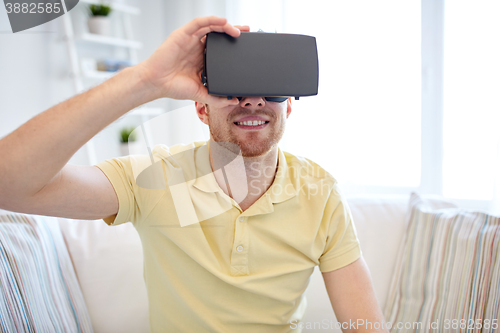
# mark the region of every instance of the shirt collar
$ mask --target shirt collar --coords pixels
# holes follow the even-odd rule
[[[270,196],[271,201],[274,203],[279,203],[287,200],[294,197],[298,194],[296,186],[292,182],[291,177],[285,155],[282,150],[278,146],[278,169],[274,180],[272,185],[266,193]]]
[[[193,186],[204,192],[218,192],[220,188],[213,174],[210,162],[209,147],[209,141],[197,149],[195,154],[196,178],[193,184]]]
[[[291,179],[286,158],[282,150],[278,146],[278,168],[272,185],[258,201],[262,200],[267,203],[268,209],[264,209],[273,211],[272,204],[283,202],[297,195],[297,187]],[[210,163],[209,148],[209,141],[206,142],[208,143],[198,148],[195,154],[195,163],[197,170],[197,176],[193,184],[193,186],[204,192],[219,192],[221,190],[213,174]]]

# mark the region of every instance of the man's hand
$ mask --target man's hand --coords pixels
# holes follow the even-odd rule
[[[237,99],[229,100],[225,98],[212,96],[207,93],[207,89],[201,84],[201,74],[203,67],[203,56],[205,45],[205,35],[212,31],[223,32],[237,38],[241,31],[249,31],[249,26],[232,26],[225,19],[213,16],[197,18],[173,32],[148,59],[138,65],[145,79],[157,93],[158,97],[166,97],[176,99],[188,99],[207,104],[213,104],[217,106],[234,105],[238,103]]]

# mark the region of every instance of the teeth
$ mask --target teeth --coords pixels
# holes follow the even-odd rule
[[[249,121],[239,122],[235,123],[238,125],[255,126],[261,125],[265,123],[265,121],[259,121],[255,120],[253,121]]]

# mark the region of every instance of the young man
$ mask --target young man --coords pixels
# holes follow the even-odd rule
[[[224,32],[236,38],[245,27],[234,28],[222,18],[206,17],[196,19],[177,30],[144,62],[124,70],[106,82],[40,113],[0,141],[0,207],[12,211],[79,219],[104,219],[110,226],[132,221],[140,236],[144,251],[144,275],[148,292],[151,330],[155,332],[290,332],[302,318],[306,304],[303,294],[315,265],[321,269],[334,311],[345,332],[364,330],[351,324],[360,319],[371,323],[384,321],[374,293],[368,269],[363,259],[349,210],[334,178],[313,162],[281,151],[278,146],[292,108],[290,99],[283,102],[268,101],[265,97],[241,97],[230,100],[209,95],[199,79],[203,63],[204,37],[210,31]],[[163,97],[194,100],[198,118],[210,127],[210,141],[170,147],[157,145],[150,156],[135,155],[103,161],[96,166],[77,166],[66,164],[73,154],[97,133],[128,111],[149,101]]]

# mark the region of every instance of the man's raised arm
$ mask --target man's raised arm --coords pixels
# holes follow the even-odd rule
[[[0,208],[21,212],[76,218],[102,218],[116,213],[118,207],[114,191],[106,177],[95,166],[81,167],[66,165],[70,158],[89,140],[100,131],[127,112],[140,105],[158,98],[167,97],[178,99],[189,99],[205,103],[220,105],[237,104],[237,100],[227,100],[207,95],[206,88],[200,83],[200,73],[202,69],[204,44],[201,40],[204,35],[211,31],[225,32],[235,37],[239,36],[240,30],[226,23],[226,19],[215,17],[196,18],[171,34],[149,58],[137,65],[123,70],[115,76],[101,84],[53,107],[39,114],[0,140]],[[84,203],[76,203],[80,198]]]

